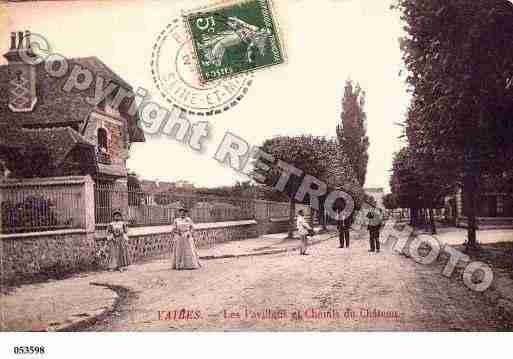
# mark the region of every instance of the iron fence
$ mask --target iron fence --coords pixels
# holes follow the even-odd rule
[[[255,219],[260,220],[288,217],[289,204],[285,203],[242,198],[207,195],[199,195],[194,193],[146,191],[139,187],[107,183],[95,183],[94,188],[94,211],[96,224],[102,226],[112,221],[113,210],[121,210],[130,226],[155,226],[172,224],[181,206],[189,209],[189,216],[197,223],[234,221]],[[65,229],[84,229],[89,207],[86,202],[83,182],[62,180],[57,182],[39,180],[30,183],[14,182],[0,182],[0,199],[1,219],[0,234],[36,232]]]
[[[263,200],[255,200],[256,216],[257,219],[269,219],[288,218],[289,216],[290,204],[287,202],[278,202]]]
[[[138,187],[113,184],[97,183],[95,187],[95,212],[97,224],[106,224],[112,220],[112,214],[114,210],[122,210],[126,221],[132,226],[144,226],[167,225],[172,224],[178,213],[180,206],[189,209],[189,215],[195,223],[218,222],[255,219],[256,200],[245,198],[239,198],[172,192],[145,191]]]
[[[1,197],[1,233],[7,234],[46,231],[64,229],[75,229],[84,228],[83,204],[81,200],[83,184],[77,183],[40,184],[0,183]]]

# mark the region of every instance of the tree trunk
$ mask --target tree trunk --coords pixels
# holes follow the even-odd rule
[[[433,213],[433,209],[431,208],[429,209],[429,213],[431,228],[431,234],[435,235],[436,234],[437,234],[436,224],[435,217]]]
[[[467,232],[467,246],[474,249],[477,245],[477,240],[476,231],[477,225],[476,212],[476,192],[475,179],[471,178],[470,179],[471,175],[467,175],[464,185],[463,191],[464,197],[467,203],[466,213],[468,225]]]
[[[466,214],[468,222],[467,237],[467,248],[477,248],[477,242],[476,233],[477,225],[477,221],[476,217],[477,213],[477,196],[479,176],[478,154],[474,148],[470,147],[465,153],[466,163],[465,174],[463,186],[463,192],[464,198],[467,204],[467,212]]]
[[[289,229],[287,238],[293,238],[293,236],[295,229],[295,209],[296,205],[294,200],[295,199],[291,198],[290,199],[289,206],[290,204],[289,211]]]

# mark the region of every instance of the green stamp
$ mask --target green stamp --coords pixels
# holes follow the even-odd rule
[[[203,82],[207,82],[234,76],[239,74],[280,64],[284,62],[284,56],[275,21],[273,17],[270,0],[243,0],[227,5],[222,5],[190,13],[185,15],[185,21],[191,35],[199,76]]]

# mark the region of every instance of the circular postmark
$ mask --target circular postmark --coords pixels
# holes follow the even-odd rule
[[[153,46],[151,65],[152,78],[157,88],[164,99],[174,106],[192,115],[208,116],[218,114],[230,109],[239,103],[247,93],[253,79],[252,74],[246,74],[230,78],[207,83],[202,82],[196,71],[193,54],[192,41],[190,36],[187,32],[181,19],[174,19],[162,30]]]

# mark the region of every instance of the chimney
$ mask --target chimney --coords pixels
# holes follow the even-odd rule
[[[4,56],[8,62],[9,84],[8,82],[9,94],[9,107],[12,112],[29,112],[33,110],[37,101],[36,82],[36,64],[30,60],[35,57],[30,45],[30,31],[25,31],[11,32],[10,43],[10,49]]]
[[[33,52],[31,45],[31,32],[27,30],[25,31],[11,32],[10,41],[10,48],[8,52],[4,56],[9,62],[24,61],[24,59],[29,59],[24,62],[30,62],[30,58],[38,56]]]
[[[23,49],[23,45],[24,33],[23,31],[19,31],[18,34],[18,44],[17,48],[19,49]]]
[[[27,50],[31,50],[31,46],[30,37],[31,34],[30,31],[26,30],[25,33],[26,44],[26,48]]]
[[[10,51],[14,50],[16,47],[16,34],[15,32],[11,32],[11,36]]]

